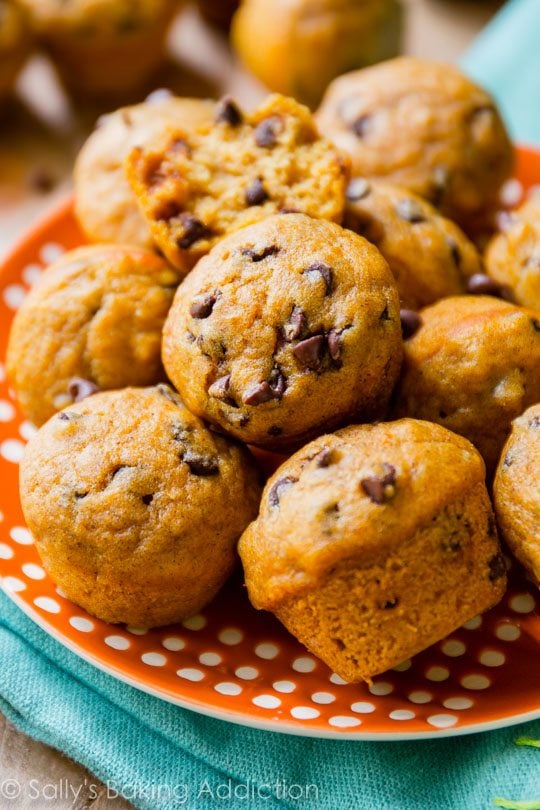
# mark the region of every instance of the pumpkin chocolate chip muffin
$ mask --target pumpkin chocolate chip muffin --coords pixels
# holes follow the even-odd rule
[[[10,94],[18,74],[30,52],[31,38],[26,18],[20,7],[11,0],[0,0],[0,101]]]
[[[270,97],[252,114],[245,114],[231,99],[224,99],[217,110],[213,124],[200,126],[194,131],[179,129],[164,136],[161,145],[153,144],[144,149],[134,149],[127,161],[127,175],[156,242],[170,261],[185,273],[225,235],[280,211],[295,211],[334,221],[341,221],[345,205],[347,170],[344,160],[330,142],[320,137],[309,110],[291,99],[275,95]]]
[[[536,584],[540,585],[540,404],[536,404],[527,410],[513,422],[511,433],[503,450],[494,483],[494,504],[498,522],[503,536],[511,550],[524,566]]]
[[[487,248],[485,258],[486,269],[490,277],[505,288],[509,289],[516,303],[540,310],[540,194],[536,194],[504,218],[504,229],[492,239]]]
[[[271,449],[288,449],[349,420],[368,421],[383,415],[401,363],[401,337],[397,288],[387,265],[377,249],[359,236],[334,224],[295,213],[267,218],[224,239],[189,274],[179,288],[164,328],[163,361],[168,375],[189,408],[199,416],[248,443]]]
[[[258,518],[243,533],[239,545],[249,597],[256,608],[272,611],[293,635],[344,679],[351,682],[370,679],[431,645],[480,612],[494,606],[505,592],[506,576],[484,477],[484,463],[475,448],[466,440],[434,424],[406,419],[397,422],[348,427],[334,434],[321,436],[288,459],[266,483]]]
[[[75,193],[75,211],[80,225],[88,239],[94,242],[107,242],[130,243],[149,247],[153,244],[148,225],[142,215],[124,173],[124,161],[135,146],[144,147],[158,137],[166,127],[181,127],[185,129],[195,129],[199,124],[213,121],[215,103],[207,100],[175,97],[162,91],[152,95],[143,103],[120,109],[100,119],[98,126],[83,146],[76,161],[74,173]]]
[[[395,413],[399,416],[409,416],[436,422],[469,439],[482,452],[489,475],[493,474],[513,421],[524,409],[540,400],[540,312],[521,308],[490,296],[458,296],[444,299],[421,311],[421,324],[413,336],[404,342],[405,353],[401,379],[397,391]]]
[[[512,170],[513,150],[502,120],[491,97],[454,67],[409,57],[403,57],[339,77],[329,87],[316,116],[321,131],[352,157],[354,175],[379,178],[412,191],[436,205],[444,215],[456,221],[468,232],[484,227],[497,206],[500,187]]]
[[[403,307],[415,310],[451,295],[457,295],[466,291],[466,279],[481,272],[481,262],[477,250],[457,225],[444,217],[431,204],[409,191],[378,181],[369,181],[364,178],[354,178],[349,184],[347,191],[347,203],[344,224],[376,245],[388,263],[395,278]]]
[[[7,354],[7,369],[22,409],[31,421],[39,425],[74,400],[96,389],[120,388],[129,385],[150,385],[165,378],[160,357],[162,327],[179,281],[178,273],[154,254],[143,249],[129,246],[96,245],[77,249],[67,253],[48,269],[17,311],[11,330]]]
[[[197,612],[213,598],[236,564],[236,540],[257,511],[260,492],[257,472],[247,450],[211,432],[183,406],[169,387],[159,387],[99,393],[55,415],[29,442],[21,468],[21,499],[25,517],[46,571],[71,600],[102,620],[151,627],[180,621]],[[209,504],[219,504],[219,508],[208,509]]]

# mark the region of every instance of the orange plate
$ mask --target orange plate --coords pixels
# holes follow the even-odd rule
[[[412,739],[477,732],[540,717],[540,602],[538,590],[529,585],[519,572],[515,572],[510,590],[500,605],[482,617],[475,618],[445,640],[376,679],[373,685],[348,685],[304,649],[270,615],[256,612],[249,604],[239,576],[231,582],[207,610],[178,626],[155,630],[111,626],[93,618],[64,598],[44,572],[28,530],[24,526],[18,495],[18,466],[25,444],[34,428],[20,416],[0,363],[0,567],[3,589],[36,623],[78,655],[117,678],[165,700],[220,719],[274,731],[310,736],[358,739]],[[4,357],[10,323],[15,310],[46,264],[63,251],[83,243],[69,200],[35,227],[5,262],[0,274],[0,357]],[[519,154],[518,175],[525,187],[540,182],[540,153],[522,149]]]

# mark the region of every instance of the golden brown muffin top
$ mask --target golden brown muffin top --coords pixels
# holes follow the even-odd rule
[[[28,26],[24,13],[15,3],[10,0],[0,0],[0,53],[13,51],[17,49],[22,43],[26,44],[29,39]]]
[[[170,14],[178,4],[175,0],[68,0],[19,0],[22,6],[26,8],[37,31],[45,34],[49,32],[56,34],[63,30],[83,35],[110,34],[126,34],[154,24]]]

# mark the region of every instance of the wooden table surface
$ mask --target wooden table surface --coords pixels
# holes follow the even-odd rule
[[[4,254],[41,211],[68,191],[73,158],[101,110],[95,109],[74,109],[58,88],[51,68],[44,59],[37,57],[26,68],[19,82],[19,99],[13,102],[0,121],[0,255]],[[122,799],[108,796],[106,787],[84,768],[56,751],[21,734],[0,714],[0,780],[13,779],[21,785],[21,795],[13,800],[0,797],[0,810],[40,810],[45,806],[54,806],[55,810],[126,810],[132,806]],[[171,36],[171,60],[159,82],[182,95],[218,96],[226,90],[233,93],[247,104],[264,94],[264,89],[239,69],[232,59],[223,38],[205,28],[189,7],[174,27]],[[406,53],[442,60],[455,60],[502,4],[501,0],[404,0],[408,12],[404,48]],[[55,785],[59,798],[52,802],[36,799],[30,785]],[[37,187],[51,180],[55,187],[47,193]],[[68,786],[80,792],[74,801]]]

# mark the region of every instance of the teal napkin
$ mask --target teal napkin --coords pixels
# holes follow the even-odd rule
[[[119,793],[124,793],[140,810],[174,810],[181,807],[260,808],[321,808],[331,810],[482,810],[492,807],[492,797],[501,795],[517,799],[540,799],[540,750],[516,747],[513,740],[520,735],[540,737],[540,721],[495,732],[452,739],[404,743],[335,741],[306,739],[250,729],[200,716],[137,691],[90,666],[53,640],[22,613],[4,594],[0,594],[0,709],[22,731],[61,750],[82,763]],[[2,780],[10,777],[8,773],[0,775],[0,793]],[[258,790],[271,797],[258,799]],[[305,799],[295,799],[301,790]]]
[[[513,138],[524,144],[540,144],[540,0],[511,0],[481,33],[460,61],[461,66],[476,80],[493,94],[501,108]]]

